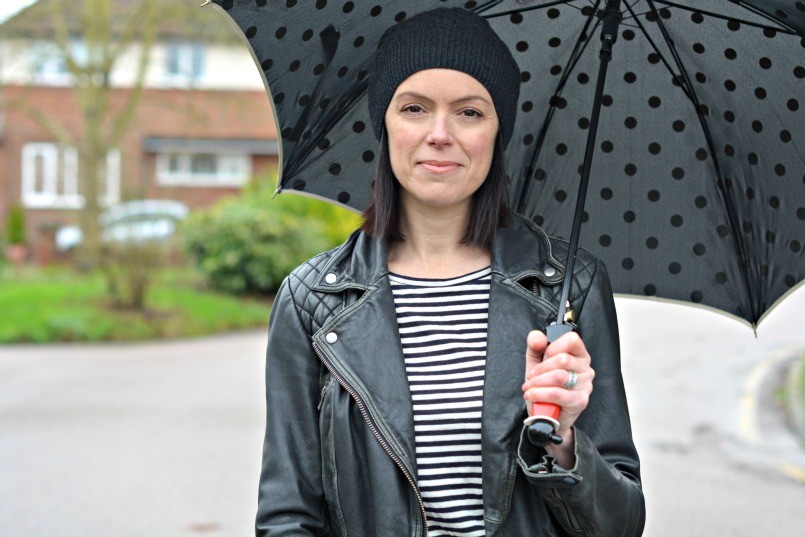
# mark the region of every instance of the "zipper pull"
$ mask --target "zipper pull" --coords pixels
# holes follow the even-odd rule
[[[323,387],[321,391],[320,398],[317,408],[320,412],[323,402],[329,384],[329,380]]]

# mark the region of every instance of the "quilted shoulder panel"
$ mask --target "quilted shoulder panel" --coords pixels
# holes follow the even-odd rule
[[[314,291],[312,288],[323,268],[333,255],[334,249],[318,255],[299,266],[288,277],[288,284],[294,301],[299,309],[300,316],[306,324],[306,329],[311,336],[318,330],[334,315],[343,308],[343,298],[340,293],[333,293]]]
[[[583,248],[579,248],[576,254],[569,300],[573,309],[580,315],[584,301],[591,284],[597,268],[598,258]],[[564,265],[566,261],[569,248],[569,243],[565,240],[549,236],[553,256]],[[562,289],[562,282],[558,285],[551,286],[546,289],[550,300],[558,304]]]

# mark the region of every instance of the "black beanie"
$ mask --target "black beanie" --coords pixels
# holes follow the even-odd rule
[[[403,81],[416,72],[428,69],[441,68],[464,72],[477,80],[487,89],[493,100],[504,144],[508,144],[513,132],[519,94],[520,80],[519,69],[507,47],[483,17],[461,8],[440,8],[418,14],[387,29],[379,43],[368,89],[368,106],[375,134],[380,140],[386,111],[397,88]]]

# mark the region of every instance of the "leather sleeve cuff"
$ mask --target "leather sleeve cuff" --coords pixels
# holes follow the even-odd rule
[[[575,467],[571,469],[565,469],[556,462],[555,458],[547,454],[543,448],[535,447],[527,438],[527,427],[523,426],[521,432],[517,452],[517,462],[530,482],[534,485],[544,487],[567,488],[574,487],[583,481],[585,458],[589,457],[588,449],[584,449],[584,444],[590,444],[589,438],[574,427],[575,447],[574,445]]]

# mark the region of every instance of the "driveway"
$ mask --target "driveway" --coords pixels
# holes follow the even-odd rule
[[[263,330],[167,343],[0,347],[0,535],[7,537],[113,537],[236,536],[252,534],[263,427],[263,361],[265,334]],[[805,485],[803,452],[785,431],[776,411],[768,411],[765,393],[774,388],[775,377],[794,353],[805,352],[805,289],[801,289],[765,320],[756,339],[749,328],[713,312],[634,299],[617,299],[622,334],[623,366],[636,440],[641,455],[648,510],[647,537],[714,536],[800,536],[805,526]]]

